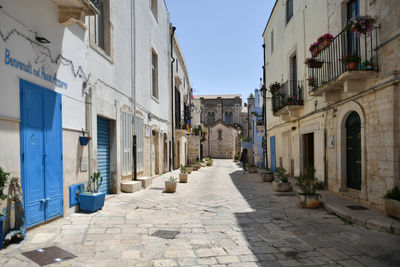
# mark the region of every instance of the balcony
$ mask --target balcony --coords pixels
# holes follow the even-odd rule
[[[58,19],[59,23],[65,26],[69,26],[77,22],[81,27],[85,28],[84,23],[84,17],[99,14],[99,8],[101,4],[102,0],[52,0],[57,4],[58,8]]]
[[[304,86],[302,81],[295,81],[289,80],[282,85],[277,92],[273,93],[272,100],[273,116],[280,116],[284,120],[288,120],[293,117],[299,117],[299,112],[303,106],[303,90]]]
[[[328,103],[332,103],[341,99],[343,93],[355,93],[365,89],[367,80],[375,76],[378,69],[377,40],[377,29],[374,29],[369,36],[365,35],[357,36],[354,33],[344,30],[340,33],[332,40],[330,45],[323,50],[315,57],[318,61],[323,62],[321,66],[314,68],[309,68],[308,75],[314,78],[315,84],[309,87],[311,96],[323,96]],[[340,59],[351,54],[355,56],[359,59],[353,66],[341,62]]]

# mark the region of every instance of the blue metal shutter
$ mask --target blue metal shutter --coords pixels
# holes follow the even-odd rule
[[[110,138],[109,133],[110,129],[109,124],[109,120],[99,117],[97,119],[97,161],[98,169],[103,179],[103,181],[99,189],[99,192],[104,192],[108,194],[110,193]]]

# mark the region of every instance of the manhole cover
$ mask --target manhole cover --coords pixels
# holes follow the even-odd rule
[[[162,230],[158,230],[151,235],[154,236],[161,238],[168,239],[173,239],[181,232],[177,231]]]
[[[22,255],[23,255],[41,266],[59,262],[70,259],[75,258],[76,256],[56,246],[53,246],[45,248],[30,251],[22,253]]]
[[[363,206],[357,205],[351,205],[349,206],[345,206],[348,207],[349,209],[356,210],[367,210],[369,209]]]

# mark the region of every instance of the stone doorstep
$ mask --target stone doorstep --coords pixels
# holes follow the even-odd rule
[[[141,177],[137,178],[137,181],[140,181],[142,183],[142,187],[145,188],[152,184],[153,178],[154,177],[143,176],[145,177]]]
[[[121,183],[121,191],[127,193],[133,193],[138,191],[141,190],[142,186],[142,182],[140,181],[126,181]]]
[[[340,217],[352,223],[366,228],[389,233],[400,234],[400,221],[389,217],[383,212],[367,205],[362,204],[370,210],[361,210],[361,211],[349,209],[347,206],[354,205],[360,205],[359,203],[339,196],[331,192],[327,191],[321,191],[323,203],[322,204],[325,209],[330,212],[335,214]]]

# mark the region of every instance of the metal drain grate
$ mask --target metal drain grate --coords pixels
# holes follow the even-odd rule
[[[70,259],[77,257],[76,256],[56,246],[53,246],[49,247],[36,250],[25,252],[21,254],[23,255],[41,266],[42,266],[63,261]]]
[[[158,230],[151,235],[154,236],[161,238],[168,239],[173,239],[181,232],[177,231],[162,230]]]
[[[369,209],[363,206],[357,205],[351,205],[349,206],[345,206],[348,207],[349,209],[356,210],[369,210]]]

